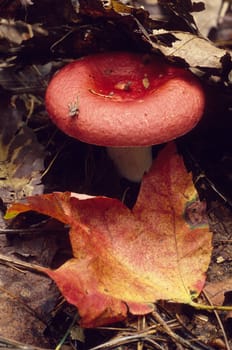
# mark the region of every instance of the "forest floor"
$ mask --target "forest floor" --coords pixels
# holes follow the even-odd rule
[[[107,50],[125,48],[128,41],[120,43],[120,34],[101,18],[96,23],[92,20],[97,1],[88,1],[82,21],[82,32],[74,32],[72,25],[79,26],[77,19],[69,19],[76,14],[74,9],[78,2],[62,0],[59,5],[54,1],[54,10],[44,19],[49,6],[45,0],[39,5],[37,1],[0,1],[0,52],[2,56],[0,72],[0,94],[1,98],[0,117],[2,128],[0,135],[1,148],[0,157],[0,189],[1,205],[0,240],[0,348],[9,349],[75,349],[79,350],[100,349],[135,350],[157,349],[232,350],[232,311],[207,311],[197,310],[187,305],[170,303],[163,301],[158,302],[153,313],[137,317],[131,315],[123,322],[91,329],[82,329],[76,321],[77,312],[75,307],[67,303],[52,280],[29,266],[34,264],[56,268],[72,256],[67,227],[55,220],[32,212],[22,214],[9,222],[4,219],[6,208],[12,203],[30,195],[65,191],[112,197],[121,200],[131,209],[135,203],[141,185],[121,178],[103,147],[90,145],[71,138],[59,131],[50,121],[44,106],[44,93],[52,74],[61,66],[76,56],[79,51],[81,55],[97,51],[99,45]],[[193,173],[193,181],[201,199],[207,203],[207,216],[211,233],[213,248],[205,286],[198,301],[211,305],[232,305],[232,137],[232,106],[231,89],[219,84],[210,84],[203,79],[207,102],[204,118],[194,130],[176,141],[179,151],[182,155],[187,169]],[[214,28],[214,36],[225,42],[228,48],[232,47],[231,12],[229,8],[219,28]],[[82,41],[85,25],[93,29],[93,38]],[[23,176],[17,177],[15,170],[20,162],[24,164]],[[33,38],[27,38],[26,33],[29,22],[34,33]],[[127,30],[133,31],[132,37],[137,46],[136,34],[129,21]],[[153,146],[154,160],[163,145]],[[116,20],[120,10],[116,9],[110,20]],[[14,18],[8,28],[3,20]],[[149,9],[157,2],[145,1]],[[148,50],[147,46],[142,41],[143,50]],[[51,47],[55,54],[48,53]],[[98,30],[104,36],[99,38]],[[44,60],[44,55],[51,55]]]

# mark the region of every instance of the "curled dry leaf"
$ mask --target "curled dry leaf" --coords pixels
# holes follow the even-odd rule
[[[80,13],[88,14],[88,16],[100,15],[105,16],[111,15],[112,19],[117,21],[121,15],[124,26],[129,26],[132,37],[131,27],[136,28],[135,32],[137,36],[141,36],[142,41],[150,45],[151,49],[162,53],[168,60],[180,63],[184,66],[200,70],[195,72],[202,76],[206,73],[206,79],[211,78],[210,80],[218,82],[220,79],[227,87],[228,81],[231,85],[232,57],[232,52],[218,47],[211,41],[204,36],[210,29],[210,25],[215,25],[217,19],[212,14],[213,10],[217,11],[216,16],[220,10],[220,4],[212,10],[206,1],[192,2],[187,0],[181,1],[174,1],[158,0],[159,4],[170,14],[165,20],[157,20],[149,17],[149,13],[141,8],[137,9],[128,6],[120,7],[120,12],[117,6],[113,5],[115,1],[109,1],[110,6],[103,6],[101,1],[91,0],[87,1],[80,1]],[[209,23],[199,28],[196,24],[198,18],[201,14],[209,19],[213,17]]]
[[[155,36],[158,35],[160,40],[162,36],[169,34],[175,38],[170,46],[152,44],[155,48],[161,49],[162,53],[169,57],[180,58],[185,60],[191,68],[208,68],[220,70],[222,69],[222,64],[221,59],[227,54],[226,50],[221,49],[214,46],[212,42],[205,38],[196,36],[196,35],[190,33],[180,32],[171,32],[164,30],[154,30],[153,33]]]
[[[219,81],[223,82],[226,86],[231,86],[232,58],[232,53],[231,51],[216,47],[211,41],[206,38],[191,33],[178,31],[171,31],[163,29],[157,29],[153,30],[153,34],[151,37],[144,29],[138,21],[138,25],[145,35],[146,39],[151,46],[162,53],[169,61],[180,62],[193,70],[193,72],[210,80],[217,83]]]
[[[160,53],[172,62],[178,62],[183,66],[200,69],[197,73],[206,80],[210,77],[213,82],[223,82],[226,87],[231,87],[231,73],[232,69],[231,50],[226,50],[219,48],[205,37],[210,30],[217,22],[221,14],[221,1],[215,0],[216,5],[211,5],[212,1],[191,1],[187,0],[177,1],[159,0],[159,13],[164,8],[164,16],[155,16],[138,6],[129,6],[127,2],[96,0],[63,1],[58,8],[55,1],[46,1],[42,5],[38,2],[35,10],[34,6],[26,6],[26,18],[30,18],[30,23],[25,22],[25,16],[16,21],[7,19],[16,17],[18,7],[22,8],[22,3],[30,5],[34,2],[29,0],[20,2],[14,1],[12,5],[0,6],[2,17],[0,24],[0,41],[3,58],[0,62],[1,67],[17,66],[21,62],[44,63],[49,59],[52,50],[52,57],[59,60],[65,54],[66,58],[80,57],[93,52],[119,50],[126,46],[139,51],[150,51]],[[49,10],[53,4],[57,8],[55,13]],[[204,16],[204,22],[196,16]],[[59,28],[59,22],[64,24]],[[42,24],[39,20],[42,15]],[[51,26],[51,22],[56,24]]]
[[[197,29],[195,21],[193,15],[193,13],[197,13],[202,11],[204,8],[204,3],[202,2],[194,2],[187,0],[178,1],[168,0],[158,0],[159,3],[165,10],[166,11],[170,12],[169,21],[169,26],[176,21],[181,22],[180,26],[181,24],[182,29],[192,32],[193,32],[197,33]]]
[[[187,173],[181,158],[177,153],[174,144],[169,144],[160,154],[148,174],[144,177],[136,204],[131,210],[118,200],[104,197],[98,197],[86,198],[81,195],[69,192],[48,194],[29,198],[23,203],[15,203],[8,210],[6,218],[10,218],[21,212],[33,210],[49,215],[71,226],[70,236],[73,252],[73,258],[56,270],[41,268],[44,272],[54,279],[63,294],[69,302],[77,306],[83,327],[92,327],[116,321],[126,317],[128,309],[133,314],[145,314],[152,311],[154,302],[160,299],[191,304],[194,298],[198,296],[204,286],[206,270],[210,261],[211,251],[211,235],[204,214],[204,204],[199,202],[191,179],[191,175]]]

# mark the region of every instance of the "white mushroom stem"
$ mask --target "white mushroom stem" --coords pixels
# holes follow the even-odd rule
[[[131,181],[136,182],[140,182],[145,172],[146,172],[150,169],[152,162],[152,149],[151,145],[146,147],[107,147],[107,152],[109,156],[113,161],[120,175]]]

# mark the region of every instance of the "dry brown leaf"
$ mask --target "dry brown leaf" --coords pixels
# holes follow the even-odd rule
[[[38,142],[34,133],[26,124],[22,122],[22,114],[20,110],[11,106],[8,104],[3,103],[0,107],[0,122],[1,126],[0,135],[0,196],[4,203],[10,203],[13,201],[35,194],[39,194],[43,192],[43,186],[41,183],[41,174],[44,168],[44,155],[42,147]]]
[[[186,61],[191,68],[211,68],[222,70],[222,58],[227,54],[232,55],[223,49],[217,48],[212,42],[205,38],[190,33],[184,32],[177,32],[173,31],[171,32],[163,29],[153,30],[153,35],[158,37],[168,35],[172,35],[175,40],[173,40],[172,44],[168,46],[162,45],[158,43],[153,42],[152,46],[158,49],[166,56],[170,58],[180,58]]]
[[[37,24],[30,25],[22,21],[16,21],[12,20],[0,19],[0,40],[4,39],[10,42],[18,45],[22,44],[23,41],[28,40],[34,37],[34,32],[45,35],[48,35],[48,33],[41,25]]]
[[[228,278],[222,281],[218,281],[209,283],[209,282],[205,284],[204,290],[207,294],[210,300],[213,305],[223,305],[225,297],[225,293],[231,291],[232,293],[232,278]]]

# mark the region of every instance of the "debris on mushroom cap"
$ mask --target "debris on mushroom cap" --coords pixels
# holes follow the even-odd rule
[[[49,83],[46,94],[46,108],[51,118],[57,126],[67,134],[82,141],[93,144],[105,146],[144,146],[158,144],[172,140],[190,131],[200,119],[203,113],[205,101],[204,94],[199,82],[189,71],[168,65],[159,58],[136,53],[122,52],[111,52],[93,55],[82,58],[67,65],[58,72]]]

